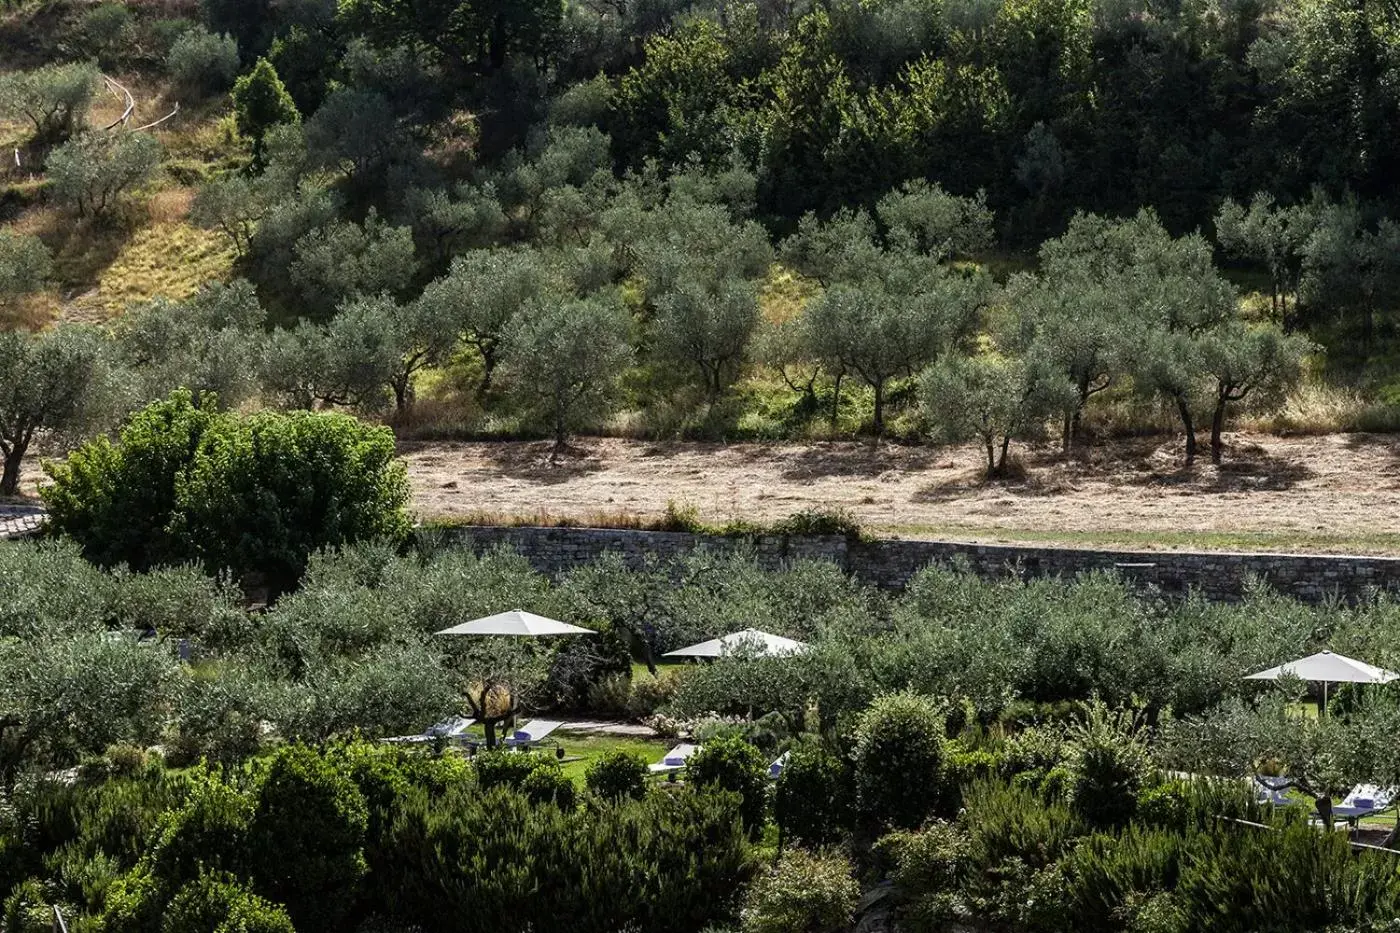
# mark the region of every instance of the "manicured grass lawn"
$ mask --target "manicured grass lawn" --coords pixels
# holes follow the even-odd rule
[[[564,771],[581,789],[587,769],[592,761],[607,752],[622,750],[638,754],[650,764],[658,760],[671,745],[665,740],[640,738],[589,733],[562,733],[555,733],[559,743],[569,758],[579,757],[578,761],[568,761],[563,766]],[[552,754],[554,749],[546,749],[546,754]]]

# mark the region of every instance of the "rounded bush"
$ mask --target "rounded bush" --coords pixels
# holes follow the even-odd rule
[[[944,796],[943,755],[944,720],[934,703],[926,697],[910,693],[900,693],[877,698],[863,715],[857,729],[854,757],[854,774],[858,815],[868,827],[915,829],[931,816]]]
[[[799,746],[791,750],[775,789],[774,802],[774,816],[784,839],[812,846],[823,846],[837,842],[849,830],[852,811],[852,794],[850,768],[840,758],[818,744]]]
[[[852,875],[850,864],[841,856],[830,854],[813,854],[797,848],[785,854],[774,868],[760,876],[751,889],[743,913],[742,933],[837,933],[848,928],[860,897],[860,887]]]
[[[767,766],[762,755],[755,747],[738,737],[721,737],[708,742],[688,760],[686,771],[687,780],[698,787],[713,787],[737,793],[741,798],[741,818],[747,831],[755,835],[763,826],[766,811],[768,789]]]
[[[590,764],[585,777],[585,783],[590,792],[603,799],[616,800],[625,798],[640,799],[646,794],[647,763],[640,755],[624,750],[618,749],[607,752]]]
[[[205,874],[181,889],[171,901],[161,924],[161,933],[294,933],[293,925],[285,910],[257,896],[239,884],[234,876],[225,874]]]
[[[239,54],[235,40],[227,35],[215,35],[200,25],[183,32],[174,39],[166,59],[167,71],[177,86],[188,93],[209,94],[228,90],[236,78],[239,66]]]

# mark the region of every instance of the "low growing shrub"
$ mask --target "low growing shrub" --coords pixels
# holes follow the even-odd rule
[[[162,922],[161,933],[295,933],[290,919],[284,909],[261,898],[246,889],[231,875],[204,874],[180,890],[172,900]]]
[[[837,933],[848,928],[860,897],[860,888],[852,874],[851,866],[844,857],[833,853],[815,854],[796,848],[786,853],[776,866],[759,876],[749,892],[743,912],[742,933]]]

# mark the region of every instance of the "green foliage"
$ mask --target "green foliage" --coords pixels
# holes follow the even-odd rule
[[[790,752],[775,787],[774,800],[774,818],[785,840],[814,848],[838,844],[851,826],[853,793],[849,766],[822,745],[814,742],[796,746]]]
[[[742,930],[746,933],[836,933],[847,928],[851,921],[860,895],[860,888],[852,874],[852,868],[845,858],[836,854],[820,855],[797,849],[785,853],[776,866],[758,877],[749,892],[743,914]]]
[[[233,876],[204,874],[180,890],[173,898],[161,925],[161,933],[294,933],[292,922],[284,909],[261,898],[242,887]]]
[[[758,749],[743,739],[736,737],[724,737],[709,741],[687,761],[686,778],[698,788],[715,788],[739,795],[744,826],[754,836],[760,832],[765,821],[768,792],[767,765]]]
[[[8,230],[0,230],[0,308],[16,299],[41,289],[45,284],[52,270],[52,257],[49,251],[37,237],[24,235]]]
[[[614,750],[600,756],[591,762],[585,776],[585,782],[588,789],[602,800],[613,801],[625,798],[640,799],[645,796],[647,788],[648,762],[638,754],[624,750]]]
[[[217,35],[198,25],[180,34],[172,44],[166,58],[166,69],[172,80],[187,93],[202,95],[223,92],[233,85],[239,66],[238,44],[227,34]]]
[[[116,209],[124,196],[139,188],[153,176],[161,161],[162,147],[159,141],[149,133],[127,132],[114,135],[89,131],[74,137],[53,150],[47,159],[47,172],[54,198],[81,217],[105,217]]]
[[[30,71],[11,71],[0,77],[0,112],[11,118],[27,120],[33,127],[34,141],[49,144],[65,141],[83,128],[89,106],[99,84],[99,72],[94,64],[52,64]]]
[[[133,13],[129,7],[119,2],[102,2],[91,7],[82,14],[78,26],[84,56],[94,59],[107,68],[119,67],[130,56],[132,42],[135,33]]]
[[[247,417],[215,414],[208,403],[196,408],[186,391],[137,413],[124,427],[117,445],[101,437],[73,453],[65,464],[49,466],[53,482],[45,491],[53,527],[80,540],[89,556],[103,563],[125,562],[138,567],[194,559],[211,568],[267,574],[274,586],[285,588],[296,581],[311,554],[318,548],[374,538],[400,539],[406,531],[406,480],[388,429],[371,428],[345,415],[266,412]]]
[[[100,336],[93,330],[79,326],[61,326],[36,335],[17,331],[0,332],[0,421],[0,451],[5,465],[0,477],[0,496],[13,496],[18,490],[21,463],[37,433],[44,430],[69,435],[100,421],[106,397],[104,390],[110,386],[108,359]]]
[[[331,761],[306,747],[290,746],[277,752],[258,788],[248,834],[250,853],[263,853],[248,865],[259,890],[276,903],[283,904],[298,929],[308,932],[339,930],[367,869],[363,851],[369,816],[364,796],[349,777]]]
[[[853,759],[857,815],[862,824],[875,829],[913,829],[922,824],[936,809],[943,793],[943,756],[944,716],[928,698],[914,693],[901,693],[878,697],[863,714],[857,727]]]
[[[300,122],[300,114],[273,66],[266,58],[260,58],[252,70],[238,79],[231,90],[237,128],[240,133],[253,141],[255,164],[262,165],[265,153],[265,141],[270,130],[279,125],[294,124]]]
[[[1111,710],[1101,702],[1092,702],[1086,717],[1072,725],[1069,734],[1069,800],[1076,813],[1093,827],[1122,826],[1134,816],[1139,794],[1148,775],[1149,759],[1140,721],[1134,711],[1122,708]]]
[[[502,786],[484,793],[459,788],[441,799],[412,795],[396,818],[391,836],[397,870],[387,896],[394,915],[406,921],[462,932],[538,929],[565,915],[573,928],[590,933],[605,933],[632,925],[644,929],[662,925],[693,932],[731,916],[749,866],[747,846],[738,818],[736,797],[710,794],[657,794],[611,807],[572,811],[530,805],[524,797]]]
[[[515,317],[505,338],[505,361],[512,371],[515,392],[528,404],[536,408],[555,441],[556,449],[562,448],[570,430],[606,414],[618,378],[633,354],[627,339],[630,325],[627,313],[615,298],[600,295],[592,298],[533,304],[528,313]]]
[[[955,825],[934,821],[917,831],[897,831],[881,837],[874,846],[873,853],[878,864],[884,865],[901,901],[898,911],[901,928],[920,933],[941,930],[956,914],[957,893],[966,880],[970,866],[969,845],[966,832]]]

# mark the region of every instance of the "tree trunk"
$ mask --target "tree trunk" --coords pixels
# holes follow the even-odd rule
[[[1062,453],[1066,458],[1071,453],[1073,413],[1069,410],[1065,410],[1063,418],[1062,431]]]
[[[493,343],[489,342],[478,343],[478,349],[481,354],[483,363],[483,376],[477,391],[478,398],[484,398],[490,390],[496,363],[496,349]]]
[[[1212,420],[1211,445],[1211,455],[1212,463],[1218,465],[1222,462],[1223,452],[1223,444],[1222,437],[1224,420],[1228,401],[1222,397],[1217,402]]]
[[[879,380],[871,384],[874,391],[874,432],[877,438],[883,437],[884,421],[883,413],[884,405],[883,391],[884,387],[884,380]]]
[[[566,427],[564,413],[561,411],[555,415],[554,434],[554,445],[551,455],[551,462],[555,462],[561,452],[565,449],[566,443]]]
[[[7,496],[15,496],[19,488],[21,462],[26,450],[27,445],[16,444],[11,448],[9,453],[5,455],[3,471],[0,475],[0,495]]]
[[[1003,436],[1000,451],[1000,455],[997,467],[998,474],[1005,476],[1010,441],[1011,443],[1011,436],[1009,433]]]
[[[1324,831],[1331,831],[1333,824],[1333,804],[1330,795],[1324,794],[1316,794],[1314,797],[1314,803],[1317,814],[1323,825]]]
[[[401,415],[407,411],[409,403],[409,386],[410,378],[406,373],[401,376],[393,378],[393,389],[395,397],[396,412]]]
[[[844,373],[838,373],[835,378],[834,384],[833,397],[830,414],[830,426],[833,431],[837,428],[839,414],[839,405],[841,390],[841,385],[844,378]]]
[[[989,480],[997,474],[994,450],[994,438],[990,435],[985,435],[984,438],[985,449],[987,458],[987,476]]]
[[[1184,394],[1175,394],[1175,399],[1179,415],[1182,421],[1186,436],[1186,466],[1192,466],[1196,457],[1198,445],[1192,416]]]

